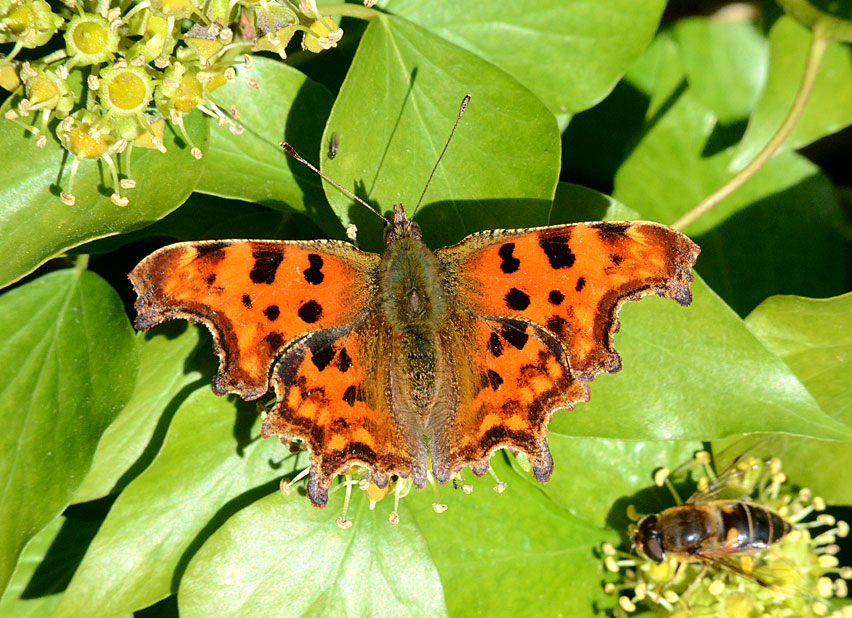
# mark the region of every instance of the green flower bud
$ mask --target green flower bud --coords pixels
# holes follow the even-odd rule
[[[124,115],[137,115],[145,111],[153,98],[154,88],[154,81],[144,66],[128,66],[124,64],[110,67],[101,72],[98,94],[102,106],[109,114]]]
[[[120,38],[117,32],[113,32],[107,19],[97,14],[75,15],[68,23],[64,37],[66,42],[66,52],[71,60],[71,64],[77,66],[85,66],[104,63],[112,60],[118,52]]]
[[[14,42],[21,47],[30,48],[38,47],[47,43],[56,32],[63,22],[62,18],[52,12],[48,3],[43,0],[6,0],[0,4],[0,43]]]
[[[30,110],[52,110],[53,115],[59,119],[66,118],[74,107],[74,95],[66,81],[59,78],[55,72],[33,67],[24,78],[24,86]]]

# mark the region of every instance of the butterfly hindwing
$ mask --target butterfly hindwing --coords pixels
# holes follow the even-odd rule
[[[460,385],[453,415],[442,434],[437,434],[432,447],[433,467],[439,481],[446,482],[450,475],[468,466],[478,475],[486,474],[491,453],[498,448],[506,447],[526,453],[537,479],[544,482],[549,478],[553,465],[546,438],[546,428],[553,411],[560,408],[572,409],[575,402],[588,400],[588,387],[571,374],[564,347],[552,334],[533,324],[521,320],[506,318],[488,320],[468,318],[468,325],[461,316],[453,319],[456,341],[448,341],[447,350],[455,359],[456,383]]]
[[[182,318],[205,324],[211,330],[221,366],[213,385],[218,394],[237,393],[247,399],[260,398],[268,389],[270,367],[276,355],[296,338],[311,332],[352,322],[374,298],[377,290],[373,275],[380,257],[357,250],[349,243],[335,241],[293,242],[254,240],[181,242],[162,248],[144,259],[129,275],[137,294],[137,328],[144,330],[169,319]]]
[[[373,311],[356,326],[334,328],[314,333],[290,347],[276,364],[271,382],[278,400],[264,419],[263,436],[276,435],[284,439],[300,437],[310,449],[311,467],[307,493],[315,505],[325,506],[333,476],[344,472],[353,464],[360,464],[370,470],[372,482],[384,487],[392,474],[413,478],[420,485],[425,484],[426,453],[422,445],[398,418],[389,398],[389,380],[388,331],[379,313]]]

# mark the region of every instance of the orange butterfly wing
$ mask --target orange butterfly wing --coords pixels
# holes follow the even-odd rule
[[[236,393],[247,399],[257,399],[269,389],[269,370],[276,356],[294,339],[315,331],[348,324],[373,301],[376,293],[375,273],[380,259],[378,255],[362,252],[348,243],[337,241],[294,242],[253,240],[235,240],[179,243],[162,248],[145,258],[129,275],[136,292],[137,328],[144,330],[167,320],[181,318],[204,324],[212,333],[221,365],[213,386],[217,394]]]
[[[264,419],[263,436],[301,437],[310,449],[311,468],[307,492],[315,505],[324,506],[328,498],[328,490],[335,475],[345,472],[352,464],[360,464],[370,470],[372,482],[384,488],[393,474],[410,477],[421,487],[426,481],[426,453],[418,434],[410,430],[389,401],[390,377],[389,330],[380,312],[371,311],[353,327],[333,328],[310,335],[287,350],[276,365],[271,382],[277,397],[276,403]]]
[[[588,391],[584,383],[603,371],[618,372],[621,361],[612,344],[612,335],[620,327],[616,315],[622,303],[654,292],[687,306],[691,301],[691,269],[699,252],[698,246],[682,234],[656,223],[589,223],[520,230],[497,230],[474,234],[457,245],[436,251],[461,310],[457,320],[463,323],[465,314],[471,316],[464,340],[453,343],[459,383],[464,384],[449,431],[432,446],[437,478],[444,479],[467,464],[478,474],[486,473],[489,454],[501,446],[526,452],[538,479],[546,482],[553,467],[546,441],[546,428],[553,411],[588,399]]]

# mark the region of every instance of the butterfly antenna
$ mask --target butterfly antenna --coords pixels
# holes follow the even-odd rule
[[[449,137],[445,145],[434,166],[416,206],[412,214],[411,219],[413,219],[419,209],[419,208],[435,172],[451,141],[455,131],[462,117],[466,110],[471,98],[471,94],[467,94],[462,101],[457,118]]]
[[[371,205],[341,185],[324,174],[320,170],[297,153],[289,143],[285,142],[280,142],[280,146],[291,156],[308,167],[316,173],[322,178],[340,190],[347,195],[367,208],[381,218],[387,224],[389,224],[388,219],[382,215]]]

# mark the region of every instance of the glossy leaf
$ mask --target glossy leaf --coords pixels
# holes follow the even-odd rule
[[[446,612],[440,580],[422,537],[410,518],[395,526],[389,524],[386,513],[368,509],[363,495],[355,495],[348,517],[354,523],[351,529],[341,530],[334,523],[340,513],[338,504],[322,509],[313,508],[305,495],[296,494],[286,497],[277,491],[242,510],[230,519],[210,538],[193,558],[182,581],[179,593],[181,615],[186,617],[227,616],[444,616]]]
[[[390,11],[424,27],[450,42],[476,54],[506,72],[532,91],[556,116],[563,116],[587,109],[602,99],[650,42],[658,25],[665,3],[661,1],[635,2],[628,0],[608,0],[591,3],[548,0],[542,2],[501,0],[473,5],[445,0],[427,3],[411,0],[392,0],[382,4]]]
[[[84,502],[119,492],[149,464],[158,451],[172,416],[187,396],[202,385],[207,383],[216,370],[216,362],[207,337],[203,337],[202,328],[185,324],[172,323],[162,329],[146,335],[139,333],[141,355],[140,374],[145,378],[138,381],[129,402],[105,432],[99,444],[88,474],[74,496],[73,502]]]
[[[0,381],[0,416],[4,430],[0,435],[0,478],[4,479],[0,499],[0,591],[5,587],[26,544],[66,507],[89,468],[99,438],[130,397],[139,371],[138,348],[117,293],[94,273],[76,269],[57,271],[29,282],[0,296]]]
[[[852,293],[829,299],[812,299],[789,296],[770,297],[746,318],[746,325],[767,348],[782,358],[809,390],[826,413],[847,425],[852,424],[852,341]],[[776,446],[776,455],[782,458],[786,474],[798,484],[808,487],[831,503],[838,504],[852,504],[852,484],[846,476],[830,473],[852,464],[852,450],[849,443],[831,443],[785,438]]]
[[[702,104],[713,112],[722,124],[730,124],[746,120],[751,114],[764,84],[767,65],[767,43],[755,26],[747,22],[730,22],[701,18],[679,20],[672,33],[692,92]]]
[[[110,253],[132,242],[151,238],[163,239],[163,245],[173,242],[186,241],[262,237],[277,239],[307,239],[321,237],[322,233],[307,216],[268,208],[237,200],[230,200],[194,192],[179,209],[151,225],[136,231],[91,242],[77,248],[74,252],[99,254]]]
[[[441,490],[441,501],[449,506],[447,512],[439,515],[434,512],[426,495],[411,495],[406,498],[402,518],[413,517],[427,541],[430,553],[440,573],[450,615],[536,615],[556,610],[567,616],[591,616],[595,606],[613,605],[614,600],[603,594],[603,564],[594,554],[604,541],[618,544],[618,536],[576,517],[547,498],[537,485],[526,482],[506,464],[501,452],[491,459],[498,477],[508,485],[508,489],[500,495],[491,490],[495,480],[489,478],[473,481],[474,489],[470,495],[447,488]],[[602,487],[602,494],[612,495]]]
[[[234,512],[259,496],[253,489],[288,472],[293,458],[276,441],[259,439],[260,419],[253,404],[234,405],[232,398],[217,398],[206,385],[189,396],[175,414],[162,449],[153,463],[121,492],[75,574],[54,616],[77,616],[95,606],[105,615],[140,609],[168,596],[175,591],[186,565],[205,539]]]
[[[529,475],[525,476],[533,485],[537,485],[549,498],[576,516],[592,524],[625,532],[630,522],[627,516],[627,505],[632,504],[642,513],[655,512],[671,506],[671,495],[664,489],[653,487],[652,474],[662,467],[671,468],[687,460],[702,447],[699,441],[643,441],[594,438],[580,438],[564,435],[555,428],[548,433],[548,441],[554,460],[554,472],[547,485],[540,485]],[[563,411],[556,416],[568,413]]]
[[[335,131],[342,143],[335,159],[322,158],[322,171],[386,213],[393,204],[404,202],[410,215],[452,128],[463,96],[470,92],[472,100],[429,187],[418,220],[430,232],[426,242],[435,247],[453,243],[469,233],[494,226],[494,216],[521,228],[545,219],[557,182],[560,147],[558,128],[552,114],[523,86],[489,63],[400,18],[382,17],[370,23],[330,116],[323,139],[325,143]],[[357,223],[360,246],[376,251],[380,246],[381,221],[332,186],[325,185],[327,197],[344,224]]]
[[[216,90],[216,100],[223,106],[235,106],[239,114],[239,123],[246,129],[242,135],[235,135],[223,129],[211,132],[210,142],[205,154],[206,166],[197,188],[202,193],[254,202],[281,210],[291,209],[308,213],[327,234],[343,236],[339,223],[334,219],[322,192],[320,178],[306,167],[287,156],[279,145],[281,141],[289,141],[303,157],[316,164],[323,148],[318,139],[331,108],[332,96],[323,86],[305,77],[302,72],[270,58],[255,57],[252,69],[240,69],[238,80]],[[256,80],[258,89],[249,88],[248,80]]]
[[[800,25],[792,17],[784,16],[774,24],[769,34],[770,62],[766,84],[736,155],[730,162],[730,169],[739,170],[761,150],[777,130],[788,113],[802,78],[811,37],[811,31]],[[836,132],[852,123],[852,52],[848,44],[834,43],[826,51],[815,86],[802,116],[783,145],[782,150],[800,148],[822,137]]]
[[[81,162],[73,189],[77,201],[69,207],[58,198],[60,190],[67,191],[73,158],[51,137],[44,148],[38,148],[24,130],[7,120],[0,123],[0,151],[16,155],[4,157],[0,172],[0,183],[4,196],[0,204],[0,252],[4,257],[0,267],[0,286],[7,285],[32,271],[42,263],[66,250],[88,241],[140,228],[164,216],[181,205],[195,187],[204,166],[204,159],[197,161],[190,156],[188,148],[169,130],[165,130],[164,143],[167,153],[137,148],[132,151],[132,177],[137,183],[134,189],[121,191],[130,201],[128,206],[118,207],[109,200],[113,190],[108,169],[103,162],[88,160]],[[208,124],[197,112],[186,119],[185,123],[192,140],[202,144],[208,134]],[[125,170],[129,153],[116,156]]]
[[[819,295],[840,293],[849,285],[850,270],[845,257],[852,253],[835,228],[841,214],[831,184],[815,165],[795,153],[787,153],[774,158],[736,192],[688,228],[686,232],[704,248],[696,269],[723,298],[743,316],[767,296],[784,292]],[[668,98],[650,128],[618,171],[614,196],[649,219],[670,223],[724,183],[732,175],[728,170],[733,154],[730,149],[713,153],[707,151],[717,124],[715,116],[697,100],[689,90],[661,86]],[[662,74],[657,80],[666,84],[678,83]]]

